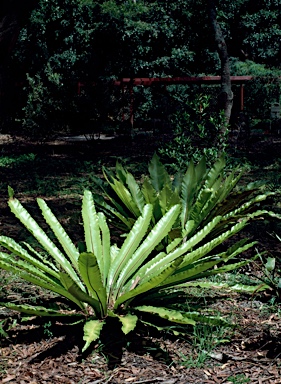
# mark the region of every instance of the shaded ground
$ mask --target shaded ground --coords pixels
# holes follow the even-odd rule
[[[81,356],[81,329],[76,326],[70,326],[48,319],[41,320],[35,319],[30,322],[22,322],[17,315],[0,308],[0,323],[8,333],[8,338],[0,337],[0,376],[3,383],[49,383],[93,383],[160,383],[164,384],[209,383],[281,383],[281,312],[277,305],[271,305],[266,293],[251,297],[218,290],[211,297],[201,294],[205,307],[215,309],[238,326],[234,330],[219,334],[217,330],[213,330],[213,338],[209,337],[212,330],[203,330],[197,336],[191,333],[191,337],[186,339],[179,338],[169,335],[150,333],[146,330],[140,329],[129,337],[126,344],[120,344],[120,340],[104,340],[103,349],[101,344],[95,344],[92,354]],[[50,205],[55,204],[64,223],[71,228],[77,220],[77,193],[90,184],[86,175],[87,166],[92,172],[100,172],[102,164],[114,166],[117,156],[128,157],[136,163],[136,172],[142,172],[137,166],[140,161],[149,160],[157,144],[152,136],[138,137],[133,140],[121,138],[103,141],[71,143],[57,142],[41,145],[19,141],[3,143],[1,147],[2,156],[9,155],[35,154],[30,157],[24,157],[21,166],[0,167],[2,182],[0,201],[0,233],[20,239],[27,235],[9,213],[6,203],[7,198],[6,188],[9,183],[16,191],[18,197],[24,200],[30,210],[36,214],[34,196],[47,196]],[[270,182],[275,179],[278,187],[279,159],[281,151],[281,142],[279,138],[268,137],[251,141],[246,149],[241,147],[245,161],[251,161],[257,165],[255,171],[246,175],[248,181],[258,178],[270,178]],[[4,284],[0,289],[0,298],[4,296],[16,302],[23,294],[27,297],[31,294],[36,298],[44,298],[45,293],[23,285],[13,276],[2,276]],[[269,223],[265,231],[264,226],[259,225],[249,230],[249,234],[260,240],[260,249],[269,251],[276,257],[280,257],[280,243],[269,234],[279,228],[277,224]],[[76,172],[78,185],[68,185],[65,180],[68,174]],[[207,354],[208,358],[201,367],[198,362]],[[255,271],[248,269],[242,272],[247,275]],[[64,196],[61,190],[63,184],[67,190]],[[79,233],[73,231],[72,236],[79,238]],[[199,339],[207,341],[200,345]],[[48,191],[47,186],[52,184],[52,188]]]
[[[79,330],[75,335],[75,327],[66,327],[56,323],[56,328],[48,327],[50,334],[46,334],[46,324],[37,325],[35,320],[32,325],[15,325],[9,332],[9,339],[2,340],[1,357],[2,383],[10,382],[15,383],[146,383],[184,384],[189,383],[281,383],[281,342],[280,338],[281,326],[280,314],[270,313],[270,308],[258,300],[251,300],[226,293],[220,297],[218,305],[221,312],[228,318],[231,313],[232,321],[237,323],[238,327],[233,334],[228,334],[228,342],[212,350],[210,358],[206,360],[203,367],[192,367],[193,363],[202,352],[199,346],[192,346],[185,340],[177,339],[168,335],[156,338],[141,332],[131,335],[128,347],[124,348],[120,363],[115,367],[108,367],[112,361],[116,360],[114,343],[108,356],[101,352],[98,345],[91,355],[83,357],[79,354],[80,339]]]

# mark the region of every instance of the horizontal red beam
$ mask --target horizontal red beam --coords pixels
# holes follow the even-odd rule
[[[221,81],[221,76],[202,76],[200,77],[182,77],[160,78],[122,78],[113,82],[114,85],[119,86],[137,86],[141,85],[146,86],[150,86],[154,84],[164,84],[168,85],[177,84],[186,84],[190,83],[197,84],[219,84]],[[255,76],[231,76],[231,82],[234,84],[243,84],[248,81],[252,80]],[[78,82],[78,94],[80,94],[81,88],[85,86],[85,84],[81,82]]]
[[[118,86],[125,85],[131,85],[135,86],[140,85],[149,86],[156,83],[159,84],[179,84],[196,83],[200,84],[221,83],[221,76],[203,76],[201,77],[186,77],[164,78],[123,78],[119,80],[114,80],[114,85]],[[237,83],[241,84],[247,81],[252,80],[253,76],[231,76],[231,83]]]

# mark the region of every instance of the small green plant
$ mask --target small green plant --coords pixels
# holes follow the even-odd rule
[[[175,127],[173,140],[168,143],[159,149],[159,153],[172,170],[184,169],[187,163],[191,160],[198,162],[204,154],[208,164],[212,164],[213,160],[226,151],[228,139],[228,129],[224,129],[222,134],[222,128],[225,124],[224,112],[216,113],[210,111],[210,96],[200,94],[193,101],[189,101],[187,105],[182,100],[178,100],[183,107],[183,109],[175,114],[173,118],[173,123]]]
[[[206,324],[199,324],[193,327],[193,331],[190,336],[190,342],[193,352],[192,356],[186,356],[182,355],[182,359],[181,364],[190,368],[193,367],[197,367],[199,368],[205,366],[207,360],[210,359],[212,352],[217,346],[221,344],[230,341],[226,337],[227,331],[225,327],[212,327]]]
[[[4,330],[4,326],[6,322],[6,320],[1,320],[0,323],[0,338],[3,337],[7,338],[8,336],[7,332]]]
[[[52,322],[50,321],[47,322],[43,324],[44,331],[43,331],[45,335],[49,338],[53,337],[53,333],[51,329],[52,325]]]
[[[262,270],[262,276],[257,278],[263,283],[263,284],[265,288],[269,288],[271,291],[273,296],[271,300],[272,300],[273,304],[276,299],[279,303],[281,299],[281,271],[280,266],[277,259],[274,257],[267,257],[266,262],[264,259],[261,254],[259,256],[262,263],[261,272]],[[275,233],[276,238],[281,242],[281,238],[276,234]]]
[[[185,283],[220,273],[224,273],[249,263],[250,260],[237,260],[237,256],[255,244],[246,240],[234,242],[227,248],[217,248],[244,228],[249,221],[249,217],[241,217],[238,223],[232,223],[231,227],[225,227],[214,239],[206,240],[214,227],[223,220],[223,216],[215,216],[200,230],[188,236],[193,227],[191,220],[177,239],[158,251],[158,246],[180,218],[181,204],[173,204],[157,223],[153,223],[153,204],[145,204],[140,215],[122,243],[117,246],[112,241],[108,225],[104,214],[96,211],[92,193],[85,190],[82,203],[82,218],[85,237],[85,243],[81,250],[77,248],[44,200],[37,199],[45,221],[53,233],[52,240],[14,196],[10,187],[8,205],[13,213],[30,232],[39,246],[25,242],[21,244],[6,236],[0,236],[0,244],[7,252],[0,252],[0,268],[10,272],[25,280],[35,286],[42,287],[68,300],[70,306],[62,308],[58,301],[57,309],[34,305],[11,303],[2,299],[0,305],[33,316],[39,316],[73,318],[84,323],[84,352],[99,336],[106,322],[115,321],[119,324],[124,334],[134,330],[138,322],[179,333],[189,332],[187,326],[203,323],[218,326],[222,325],[231,326],[229,321],[218,316],[205,315],[197,310],[178,310],[178,304],[187,294],[183,289]],[[117,327],[111,327],[114,333]]]
[[[0,156],[0,167],[5,167],[5,168],[13,166],[18,167],[16,166],[21,166],[34,162],[36,158],[36,155],[32,153],[28,153],[30,154],[23,154],[16,156]]]
[[[247,377],[243,374],[237,374],[239,375],[230,376],[226,379],[230,382],[234,384],[239,384],[248,383],[250,382],[250,378]]]

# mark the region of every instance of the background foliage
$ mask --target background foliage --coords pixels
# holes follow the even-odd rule
[[[23,85],[24,90],[14,110],[28,135],[43,137],[66,127],[72,131],[82,129],[91,130],[118,120],[124,103],[128,105],[128,100],[122,99],[120,90],[112,88],[112,80],[124,77],[152,77],[220,74],[220,64],[208,20],[207,4],[206,0],[169,1],[124,1],[116,0],[102,1],[52,0],[48,1],[40,0],[32,13],[28,23],[21,32],[11,65],[11,69],[17,81]],[[250,75],[274,78],[279,75],[281,23],[278,0],[265,1],[239,0],[233,2],[229,1],[218,1],[218,20],[225,36],[232,63],[232,75]],[[175,103],[171,103],[171,89],[136,89],[135,104],[137,123],[143,124],[152,119],[164,121],[170,127],[166,106],[171,105],[168,113],[172,115],[175,111]],[[276,92],[269,87],[266,93],[266,101],[260,98],[262,86],[259,81],[249,85],[246,102],[247,110],[252,114],[256,99],[260,100],[259,111],[260,118],[264,117],[261,109],[268,111],[267,96],[276,101]],[[78,81],[85,84],[79,96],[77,92]],[[185,91],[190,95],[190,88],[186,86]],[[168,103],[162,103],[163,97]]]

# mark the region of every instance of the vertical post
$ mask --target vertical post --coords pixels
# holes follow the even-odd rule
[[[240,87],[240,111],[243,111],[244,109],[244,84],[241,84]]]
[[[130,119],[131,127],[133,130],[134,119],[134,115],[133,104],[134,100],[133,93],[133,80],[132,83],[130,86]]]
[[[124,96],[125,92],[124,85],[123,81],[121,82],[122,92],[122,121],[123,123],[125,119],[124,104]]]

